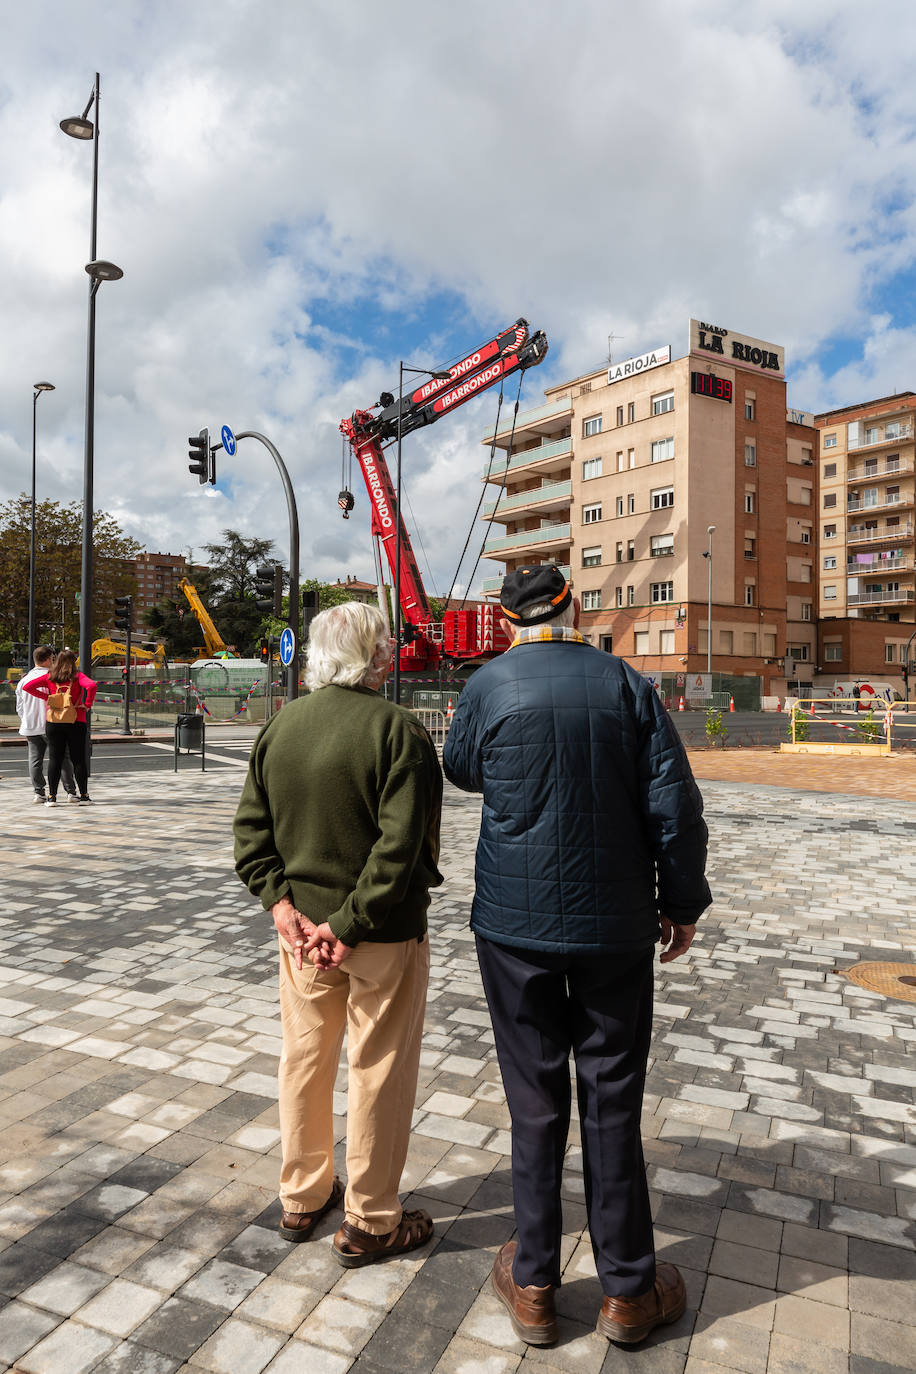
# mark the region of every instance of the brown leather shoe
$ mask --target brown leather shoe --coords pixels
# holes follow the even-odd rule
[[[336,1176],[333,1181],[331,1194],[326,1203],[314,1212],[302,1213],[283,1211],[278,1229],[281,1236],[288,1241],[301,1242],[309,1238],[322,1218],[332,1209],[341,1205],[344,1194],[343,1183]]]
[[[657,1325],[675,1323],[683,1314],[686,1307],[686,1292],[682,1277],[674,1265],[664,1262],[658,1264],[656,1281],[652,1289],[635,1297],[605,1297],[597,1322],[597,1331],[613,1342],[635,1344],[645,1339]]]
[[[533,1286],[521,1287],[514,1280],[512,1268],[518,1242],[510,1241],[503,1245],[497,1255],[490,1280],[494,1291],[506,1307],[516,1335],[527,1344],[539,1346],[551,1345],[556,1342],[558,1334],[555,1307],[555,1288],[551,1285],[540,1287]]]

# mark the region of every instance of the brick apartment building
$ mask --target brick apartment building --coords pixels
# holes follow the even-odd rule
[[[687,354],[674,359],[668,345],[547,390],[545,403],[518,416],[508,468],[511,419],[495,434],[496,458],[485,480],[504,488],[482,513],[505,528],[487,539],[483,554],[512,568],[526,563],[555,561],[566,569],[583,607],[581,628],[596,646],[620,653],[641,672],[686,677],[706,672],[709,647],[711,590],[712,671],[761,679],[764,695],[784,693],[790,680],[810,683],[817,658],[816,590],[817,490],[814,416],[787,410],[783,348],[692,319]],[[501,576],[484,582],[486,593],[498,592]]]
[[[818,661],[822,671],[840,680],[879,677],[903,689],[902,672],[907,646],[916,629],[916,582],[914,578],[914,549],[916,392],[908,391],[816,415],[819,477],[818,633]],[[914,638],[909,659],[916,657]]]

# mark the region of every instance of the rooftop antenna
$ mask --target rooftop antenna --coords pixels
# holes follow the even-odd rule
[[[613,362],[612,353],[612,341],[622,341],[624,336],[618,336],[612,332],[608,336],[608,341],[607,364],[609,368]]]

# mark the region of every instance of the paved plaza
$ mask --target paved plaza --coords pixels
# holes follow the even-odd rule
[[[436,1240],[417,1254],[357,1271],[340,1269],[328,1244],[341,1215],[328,1216],[312,1242],[291,1246],[277,1235],[278,1134],[275,1079],[279,1038],[272,926],[232,873],[230,822],[243,773],[242,762],[218,771],[94,779],[95,807],[31,807],[27,779],[5,765],[1,791],[3,897],[0,944],[0,1369],[33,1374],[258,1374],[507,1373],[519,1369],[645,1374],[875,1374],[916,1368],[916,1003],[875,995],[842,976],[858,960],[910,962],[916,877],[916,800],[797,790],[734,777],[702,782],[711,834],[712,908],[688,957],[658,970],[656,1025],[643,1123],[659,1254],[682,1267],[690,1297],[686,1316],[633,1351],[611,1346],[593,1331],[601,1296],[586,1235],[580,1148],[573,1128],[567,1158],[560,1342],[549,1350],[523,1347],[487,1283],[496,1248],[513,1234],[508,1120],[468,925],[479,801],[445,788],[443,887],[434,894],[431,916],[432,979],[405,1196],[435,1216]],[[342,1073],[336,1105],[341,1139],[347,1106]]]

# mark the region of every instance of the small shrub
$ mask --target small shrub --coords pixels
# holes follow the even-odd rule
[[[857,721],[856,729],[862,741],[866,743],[872,743],[877,741],[881,730],[881,724],[875,717],[874,709],[872,706],[862,719]]]
[[[706,712],[705,732],[708,742],[715,747],[725,747],[728,731],[724,724],[722,711],[710,707]]]
[[[787,740],[799,743],[805,742],[809,739],[810,719],[797,703],[792,709],[787,726]]]

